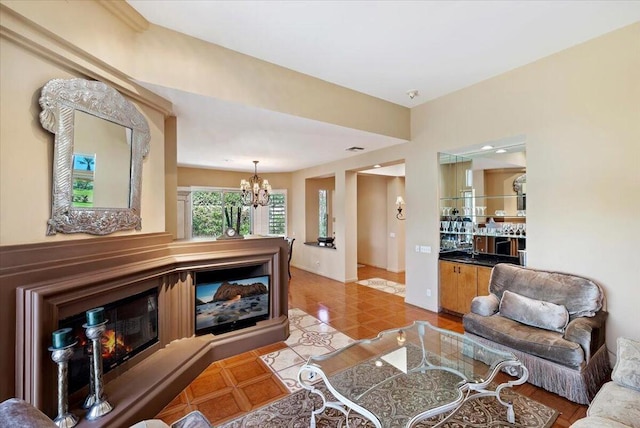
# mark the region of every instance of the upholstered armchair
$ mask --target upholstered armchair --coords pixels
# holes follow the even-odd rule
[[[490,346],[514,353],[529,370],[528,382],[582,404],[588,404],[608,377],[611,371],[605,341],[605,324],[607,316],[605,309],[605,296],[600,286],[592,280],[575,275],[531,269],[509,264],[498,264],[492,270],[489,289],[491,295],[477,297],[472,301],[471,312],[463,316],[463,323],[466,334]]]

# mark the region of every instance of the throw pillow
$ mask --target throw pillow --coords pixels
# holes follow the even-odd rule
[[[471,312],[483,316],[490,316],[494,314],[498,311],[500,301],[496,295],[490,294],[491,295],[479,296],[473,298],[471,305]]]
[[[565,306],[539,300],[533,299],[505,290],[500,303],[499,311],[501,315],[524,324],[548,330],[559,332],[564,332],[569,320],[569,315]]]
[[[619,385],[631,388],[640,391],[640,342],[625,338],[619,337],[617,340],[617,360],[612,373],[612,380]]]

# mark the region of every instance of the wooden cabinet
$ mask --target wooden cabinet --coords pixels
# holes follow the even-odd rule
[[[489,295],[489,284],[492,268],[479,266],[477,268],[477,292],[478,296]]]
[[[471,301],[474,297],[478,295],[478,277],[477,266],[467,264],[444,261],[439,261],[440,279],[440,304],[442,309],[460,314],[464,314],[470,311]]]

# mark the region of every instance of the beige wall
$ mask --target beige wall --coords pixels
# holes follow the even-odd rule
[[[182,167],[177,167],[177,185],[181,187],[198,186],[211,187],[240,188],[240,181],[243,179],[248,179],[254,174],[251,172],[242,172],[200,168]],[[273,189],[289,189],[291,186],[291,173],[260,173],[258,165],[258,175],[268,180]]]
[[[0,228],[0,245],[7,245],[57,240],[86,238],[91,236],[81,234],[46,236],[46,225],[51,213],[52,167],[54,135],[42,128],[38,118],[40,107],[38,101],[41,89],[48,80],[55,78],[83,77],[69,65],[63,67],[35,52],[28,50],[3,36],[0,40],[0,124]],[[141,207],[144,233],[161,232],[165,230],[163,192],[157,193],[155,189],[164,187],[164,121],[163,114],[147,106],[134,102],[148,120],[151,134],[150,154],[143,163],[142,196]],[[117,232],[123,234],[137,232]]]
[[[358,174],[357,179],[357,199],[358,203],[357,216],[357,259],[359,263],[386,269],[388,264],[387,257],[387,235],[388,211],[387,182],[389,178],[385,176]]]
[[[398,196],[402,196],[406,204],[405,177],[390,177],[387,181],[387,198],[386,202],[387,222],[387,270],[394,272],[401,272],[405,271],[405,249],[406,245],[405,224],[405,220],[401,220],[397,219],[397,209],[395,204]],[[405,218],[410,214],[410,205],[406,205],[402,212]]]
[[[607,328],[609,350],[615,350],[615,337],[620,336],[639,337],[640,314],[636,307],[640,297],[640,269],[634,249],[640,237],[636,214],[640,211],[640,97],[640,24],[635,24],[412,109],[412,142],[407,159],[407,198],[421,215],[407,218],[407,248],[422,242],[438,247],[438,191],[437,152],[520,134],[527,135],[527,237],[528,263],[531,267],[575,273],[593,278],[603,284],[610,313]],[[438,308],[438,291],[437,253],[419,254],[407,252],[407,302],[433,310]],[[427,288],[433,292],[427,297]]]
[[[404,177],[393,177],[377,175],[357,174],[357,259],[358,263],[381,268],[396,272],[401,272],[405,270],[405,244],[404,221],[397,219],[396,200],[398,196],[405,197]],[[406,217],[406,207],[403,213]]]

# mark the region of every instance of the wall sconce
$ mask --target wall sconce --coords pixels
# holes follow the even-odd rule
[[[402,197],[398,196],[396,201],[396,205],[397,211],[396,218],[400,220],[405,220],[405,217],[402,212],[405,205],[405,203]]]

